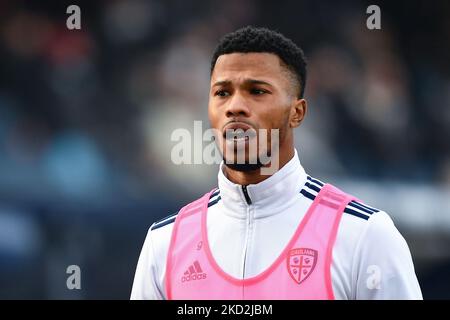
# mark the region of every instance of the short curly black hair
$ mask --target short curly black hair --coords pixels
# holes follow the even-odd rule
[[[211,64],[211,75],[213,71],[218,57],[225,54],[236,53],[244,53],[257,52],[272,53],[278,56],[289,70],[294,73],[295,77],[299,84],[299,98],[303,98],[306,82],[306,60],[302,49],[295,44],[294,42],[278,32],[266,28],[258,27],[248,26],[227,34],[221,38],[213,54]]]

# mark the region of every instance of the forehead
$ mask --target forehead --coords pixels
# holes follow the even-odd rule
[[[283,66],[281,60],[277,55],[270,53],[233,53],[229,54],[225,54],[218,57],[211,78],[211,82],[226,80],[235,80],[242,78],[269,79],[273,81],[286,81],[286,67]]]

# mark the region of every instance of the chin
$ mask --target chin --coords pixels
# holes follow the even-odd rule
[[[234,159],[233,156],[230,160],[230,163],[227,163],[227,157],[223,156],[224,165],[225,165],[229,168],[236,171],[245,172],[255,171],[259,169],[264,166],[259,156],[254,156],[249,158],[248,154],[245,158],[245,160],[240,163],[238,163],[239,161],[238,152],[234,152]]]
[[[245,164],[227,164],[225,160],[224,162],[224,165],[233,170],[241,172],[248,172],[255,171],[261,168],[264,165],[259,162],[255,164],[243,163]]]

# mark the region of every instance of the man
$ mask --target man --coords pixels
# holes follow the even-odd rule
[[[300,125],[307,111],[307,101],[303,98],[306,78],[306,64],[302,50],[291,41],[280,34],[264,28],[245,27],[222,38],[212,58],[209,103],[209,116],[212,127],[217,130],[216,141],[224,158],[218,174],[218,188],[183,208],[177,213],[153,224],[148,233],[139,259],[131,295],[131,299],[423,299],[407,244],[385,212],[365,204],[335,187],[308,176],[300,163],[293,139],[293,130]],[[262,173],[263,169],[278,161],[278,170],[270,175]],[[250,153],[249,144],[258,140],[257,155]],[[230,160],[244,153],[246,161],[239,163]],[[278,132],[277,144],[271,143],[272,132]],[[270,155],[271,163],[261,161],[263,155]],[[256,134],[238,134],[238,129]],[[264,140],[268,142],[266,148],[259,143]],[[269,130],[266,136],[260,128]]]

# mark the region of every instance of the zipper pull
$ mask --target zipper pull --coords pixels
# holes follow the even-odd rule
[[[247,186],[245,185],[243,185],[242,188],[243,193],[245,198],[248,205],[251,205],[252,203],[247,191]]]

